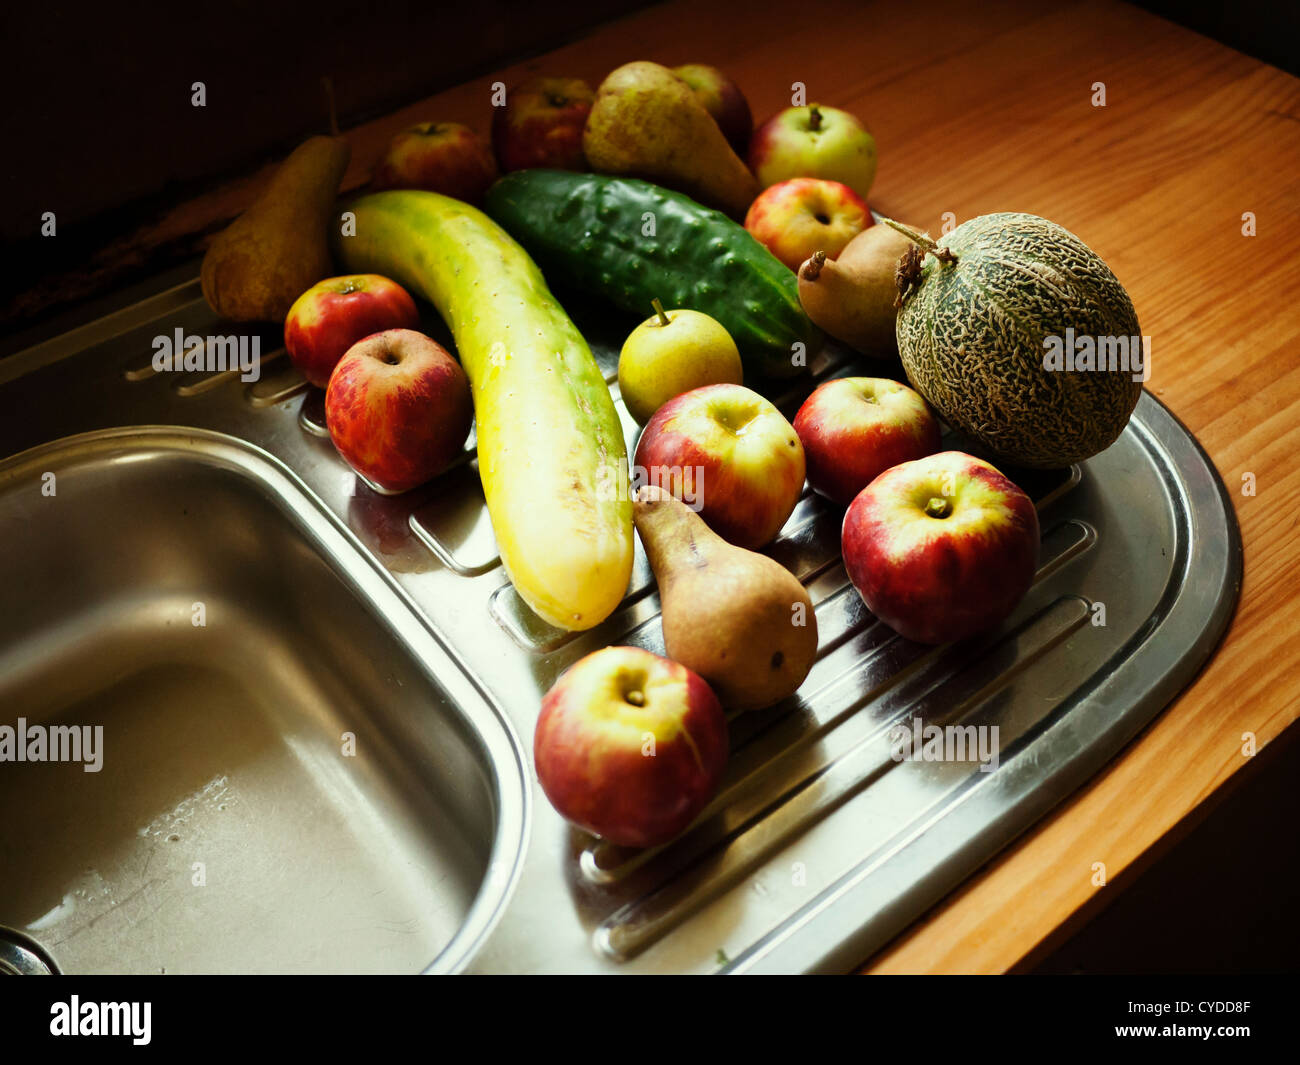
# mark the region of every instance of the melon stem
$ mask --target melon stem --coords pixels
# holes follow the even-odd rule
[[[880,221],[902,234],[929,253],[934,255],[939,261],[950,263],[956,261],[956,257],[948,248],[942,248],[929,236],[910,227],[886,217],[881,216]]]

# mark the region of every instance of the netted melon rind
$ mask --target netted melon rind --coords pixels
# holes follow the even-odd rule
[[[1121,434],[1140,396],[1141,383],[1132,371],[1047,371],[1043,365],[1045,336],[1064,336],[1071,326],[1076,336],[1141,337],[1133,302],[1104,261],[1068,230],[1036,215],[1006,212],[981,216],[963,223],[938,242],[956,255],[956,263],[942,263],[926,255],[921,282],[899,310],[896,330],[900,356],[910,382],[950,425],[979,441],[997,455],[1023,467],[1054,468],[1081,461],[1105,449]]]

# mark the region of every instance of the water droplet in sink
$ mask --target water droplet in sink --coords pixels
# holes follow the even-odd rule
[[[62,900],[48,912],[27,925],[28,929],[34,932],[42,932],[66,919],[75,912],[76,906],[73,894],[65,894]]]

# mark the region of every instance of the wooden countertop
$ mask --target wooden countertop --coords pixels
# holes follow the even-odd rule
[[[868,972],[1000,972],[1022,966],[1083,918],[1143,855],[1187,823],[1248,761],[1242,736],[1251,732],[1262,749],[1300,716],[1300,656],[1292,644],[1300,626],[1300,275],[1300,80],[1195,34],[1120,3],[1076,3],[1045,10],[1038,2],[883,4],[678,0],[627,17],[549,55],[499,71],[349,132],[354,154],[345,187],[361,185],[392,134],[420,119],[458,119],[486,133],[491,83],[543,72],[583,76],[595,86],[609,69],[631,59],[712,63],[726,69],[746,93],[758,121],[788,104],[791,83],[805,82],[809,99],[854,111],[874,130],[881,159],[872,204],[888,214],[940,230],[945,211],[960,220],[999,209],[1041,214],[1067,226],[1107,259],[1132,296],[1145,334],[1152,336],[1152,389],[1201,440],[1234,498],[1246,550],[1242,601],[1224,644],[1196,681],[1100,776],[867,964]],[[131,244],[136,249],[210,228],[246,205],[269,169],[175,209]],[[1110,888],[1093,886],[1095,862],[1104,862]],[[1098,81],[1105,85],[1105,106],[1093,106]],[[1254,475],[1255,495],[1242,492],[1246,475]],[[1257,235],[1242,233],[1248,211]]]

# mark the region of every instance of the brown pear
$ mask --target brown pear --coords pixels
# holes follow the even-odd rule
[[[256,201],[212,242],[201,266],[201,288],[208,303],[217,314],[234,321],[283,321],[297,296],[333,272],[326,236],[338,189],[350,157],[350,147],[343,137],[315,136],[303,143],[286,159]]]
[[[818,639],[815,614],[807,590],[788,570],[767,556],[731,545],[709,529],[699,516],[672,495],[653,485],[640,489],[634,503],[634,520],[659,585],[666,655],[705,677],[724,705],[737,711],[765,707],[793,694],[806,677],[817,655]]]
[[[688,84],[667,68],[652,62],[638,61],[617,68],[601,84],[584,130],[583,149],[589,164],[599,173],[640,177],[684,193],[701,202],[741,219],[760,189],[757,181],[731,147],[717,124]]]
[[[799,300],[809,318],[827,333],[864,354],[881,358],[897,357],[895,333],[896,312],[894,302],[897,292],[895,269],[898,259],[913,244],[908,238],[887,225],[878,223],[869,227],[852,239],[834,260],[819,252],[804,262],[798,272]]]

